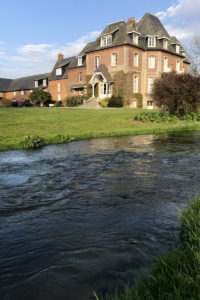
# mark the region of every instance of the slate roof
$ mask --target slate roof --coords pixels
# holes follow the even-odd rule
[[[138,31],[143,35],[145,36],[152,35],[160,36],[170,38],[169,34],[168,33],[158,18],[154,15],[150,13],[146,13],[138,23],[137,26]]]
[[[12,81],[12,79],[10,79],[0,78],[0,91],[2,92],[7,91],[8,88]]]
[[[105,78],[107,81],[108,82],[114,82],[114,81],[111,76],[109,72],[108,71],[107,66],[106,68],[105,64],[100,64],[99,66],[95,71],[95,72],[100,73],[102,73]]]
[[[35,88],[35,80],[38,80],[48,78],[49,74],[50,73],[44,73],[46,74],[41,74],[24,77],[16,79],[5,79],[1,78],[0,81],[0,91],[3,92],[10,91],[31,90]]]
[[[74,84],[69,87],[72,89],[78,89],[86,87],[86,83],[81,83],[79,84]]]
[[[170,37],[170,40],[171,44],[181,44],[177,39],[175,36],[171,36],[173,37]]]
[[[72,56],[74,57],[65,58],[59,63],[55,65],[55,66],[51,74],[50,75],[49,79],[50,81],[54,80],[63,79],[67,79],[68,77],[68,69],[78,67],[78,58],[76,56]],[[57,68],[62,68],[62,75],[56,75],[56,69],[59,69]]]
[[[134,25],[130,24],[126,24],[123,20],[115,23],[108,24],[97,39],[93,42],[88,43],[84,48],[79,55],[82,56],[87,53],[97,51],[103,49],[114,47],[122,45],[129,45],[134,46],[138,48],[146,50],[146,49],[151,50],[161,50],[178,55],[184,57],[180,54],[177,54],[174,46],[173,48],[173,43],[179,44],[179,41],[174,37],[170,37],[170,36],[160,21],[158,17],[150,13],[146,13],[139,22]],[[112,45],[105,46],[101,47],[101,37],[106,34],[112,34]],[[152,35],[158,37],[156,47],[148,48],[148,44],[147,37]],[[139,34],[139,38],[138,45],[133,43],[132,34],[135,32]],[[163,43],[162,38],[165,38],[169,40],[168,45],[168,49],[163,49]]]

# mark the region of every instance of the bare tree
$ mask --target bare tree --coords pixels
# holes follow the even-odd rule
[[[187,57],[189,60],[191,64],[190,67],[190,73],[195,76],[199,76],[200,74],[200,36],[197,36],[193,38],[190,48],[187,51]]]

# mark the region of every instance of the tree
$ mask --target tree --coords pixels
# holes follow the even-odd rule
[[[175,71],[170,73],[163,73],[160,79],[155,80],[152,90],[152,97],[155,101],[157,106],[166,110],[170,113],[173,114],[179,115],[198,111],[200,106],[200,76],[193,76],[190,74],[177,74]]]
[[[193,38],[192,43],[190,47],[187,51],[188,58],[191,64],[190,65],[190,73],[195,76],[199,76],[200,74],[200,36],[197,36]]]
[[[29,99],[29,100],[32,104],[37,105],[47,105],[52,101],[52,97],[50,93],[42,90],[40,89],[36,89],[30,94]]]

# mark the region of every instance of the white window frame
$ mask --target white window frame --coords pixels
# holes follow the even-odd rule
[[[61,76],[62,74],[62,68],[57,68],[56,71],[56,76]]]
[[[155,78],[153,77],[149,77],[148,80],[148,94],[151,94],[152,90],[152,86],[153,86]]]
[[[94,59],[94,67],[96,70],[99,66],[99,56],[95,56]]]
[[[152,100],[148,100],[147,103],[147,109],[153,109],[153,101]],[[150,104],[152,105],[149,105]]]
[[[180,61],[176,61],[176,71],[179,72],[181,71],[181,62]]]
[[[113,66],[117,66],[118,64],[118,54],[116,53],[112,53],[111,58],[111,65]]]
[[[43,79],[43,87],[46,87],[47,85],[47,80],[45,79]]]
[[[134,53],[134,66],[137,67],[139,66],[139,54],[138,53]]]
[[[13,96],[16,96],[16,91],[14,91],[13,94]]]
[[[82,82],[82,72],[79,72],[79,81]]]
[[[148,37],[148,47],[156,47],[156,37]]]
[[[79,56],[78,59],[78,66],[82,66],[83,64],[83,60],[82,56]]]
[[[58,94],[57,96],[57,100],[60,101],[61,101],[61,94]]]
[[[176,44],[176,53],[180,53],[180,45]]]
[[[133,76],[133,93],[138,93],[138,89],[139,91],[138,86],[139,81],[138,80],[138,76]]]
[[[38,81],[36,79],[35,84],[35,88],[38,88]]]
[[[163,42],[163,47],[164,49],[168,49],[168,40],[164,39]]]
[[[101,37],[101,47],[107,46],[112,44],[112,35],[107,35],[109,36],[105,36]]]
[[[155,55],[150,55],[149,58],[149,69],[154,69],[155,67],[155,59],[156,61]]]
[[[57,92],[60,93],[61,89],[61,83],[58,83],[57,86]]]
[[[138,34],[134,33],[133,34],[133,43],[137,45],[138,45],[138,42],[139,38]]]
[[[21,92],[21,95],[25,95],[25,93],[23,89]]]
[[[168,68],[169,70],[168,65],[168,58],[166,57],[164,57],[164,72],[168,72]]]

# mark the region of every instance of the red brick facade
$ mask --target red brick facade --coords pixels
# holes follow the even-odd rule
[[[127,24],[123,21],[109,24],[98,38],[93,43],[88,43],[78,56],[64,59],[63,54],[58,54],[58,59],[51,73],[48,78],[48,91],[51,93],[53,100],[65,102],[66,98],[75,95],[86,93],[86,86],[91,84],[94,97],[94,89],[97,88],[97,93],[100,98],[110,96],[113,92],[117,84],[115,79],[119,73],[128,74],[128,76],[124,76],[129,82],[121,83],[123,89],[129,87],[128,93],[130,94],[134,102],[134,94],[143,94],[143,108],[151,108],[155,107],[150,96],[151,86],[155,78],[159,78],[163,72],[177,71],[179,73],[188,72],[189,63],[185,60],[184,53],[184,49],[175,37],[170,37],[162,25],[157,17],[147,13],[137,24],[132,17]],[[14,91],[4,93],[5,98],[9,100],[27,100],[30,94],[30,89],[23,91]],[[150,28],[155,28],[155,23],[158,28],[155,33],[149,32]],[[168,48],[164,48],[165,41]],[[150,44],[150,39],[152,39],[153,44]]]

